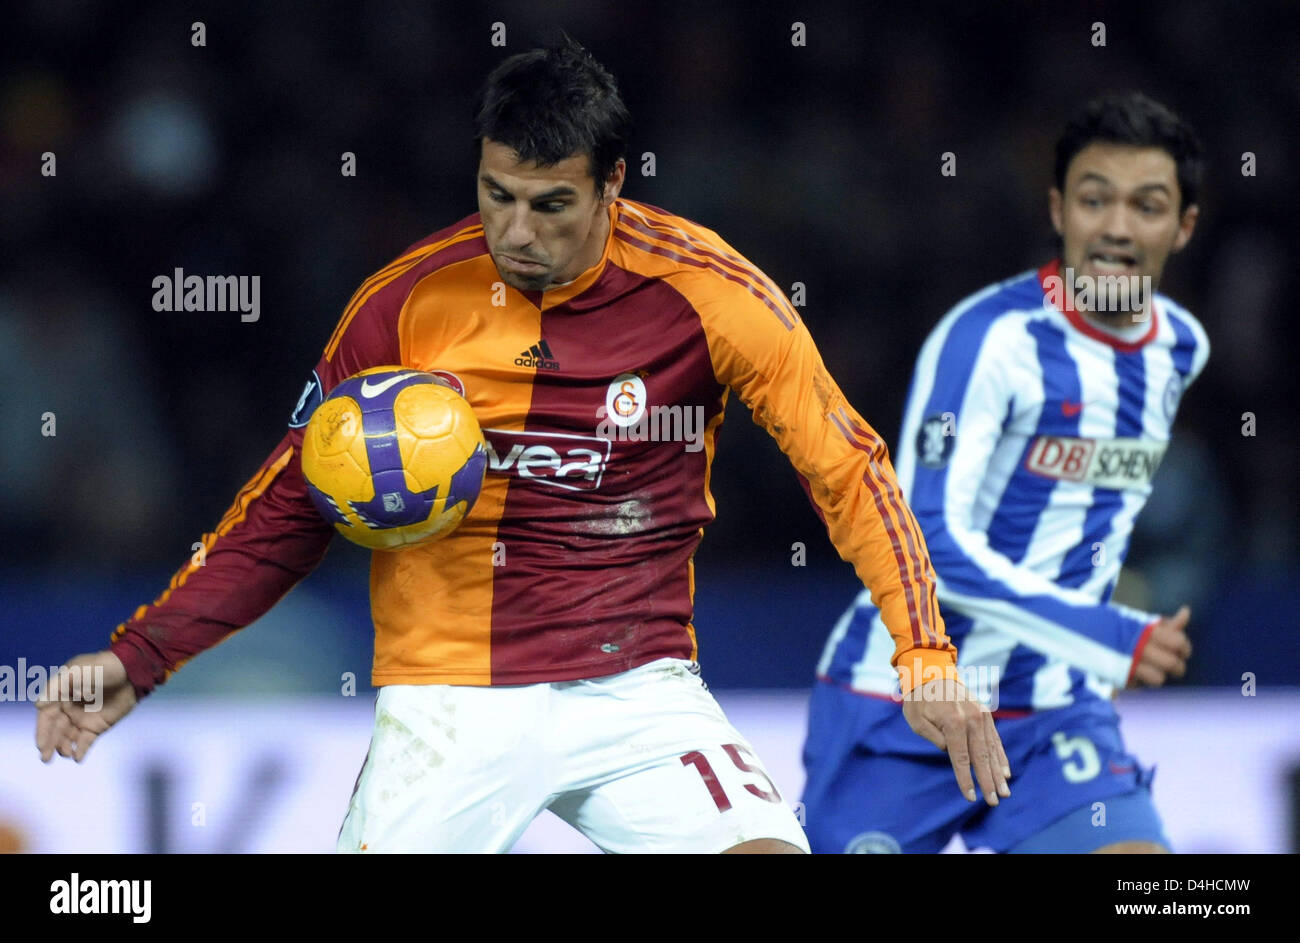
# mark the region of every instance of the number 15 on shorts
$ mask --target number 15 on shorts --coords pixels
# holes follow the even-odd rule
[[[772,803],[781,803],[782,799],[777,789],[751,752],[743,744],[721,744],[721,748],[739,773],[750,774],[751,781],[740,783],[746,791],[759,798]],[[697,750],[682,754],[680,760],[683,766],[693,766],[698,772],[712,799],[720,812],[725,812],[732,808],[732,802],[721,779],[704,753]]]

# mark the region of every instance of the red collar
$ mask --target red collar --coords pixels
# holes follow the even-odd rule
[[[1085,335],[1113,347],[1123,353],[1134,353],[1157,336],[1158,327],[1158,312],[1154,297],[1151,304],[1151,325],[1146,334],[1134,341],[1126,341],[1093,325],[1075,309],[1061,281],[1059,259],[1053,259],[1038,270],[1038,279],[1045,296],[1060,300],[1061,304],[1056,305],[1073,327]]]

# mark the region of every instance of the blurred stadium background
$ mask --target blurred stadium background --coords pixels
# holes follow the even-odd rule
[[[56,665],[75,653],[103,648],[114,625],[157,594],[271,447],[355,285],[410,243],[474,210],[469,102],[491,66],[563,26],[617,76],[636,121],[625,193],[711,226],[785,288],[806,285],[804,316],[832,372],[861,412],[894,444],[913,358],[926,332],[953,303],[981,286],[1044,262],[1053,251],[1046,211],[1052,146],[1065,113],[1100,90],[1136,87],[1167,103],[1199,128],[1209,157],[1199,231],[1161,287],[1203,319],[1214,346],[1208,369],[1184,401],[1175,438],[1135,537],[1122,591],[1131,602],[1168,612],[1189,601],[1196,651],[1186,683],[1120,701],[1134,752],[1161,768],[1154,789],[1182,851],[1300,851],[1300,549],[1296,488],[1297,381],[1287,303],[1297,290],[1297,134],[1300,130],[1300,8],[1293,3],[915,3],[680,4],[373,2],[342,5],[230,2],[216,6],[30,0],[8,4],[0,54],[0,478],[7,498],[0,526],[0,665]],[[41,851],[329,850],[370,732],[366,554],[338,540],[321,568],[266,617],[182,671],[75,768],[42,768],[31,745],[31,705],[0,703],[0,849]],[[704,672],[793,801],[799,794],[803,704],[821,642],[856,588],[852,570],[835,555],[780,452],[733,402],[713,481],[719,514],[697,558],[697,619]],[[261,316],[153,311],[151,279],[179,267],[193,273],[261,275]],[[582,846],[552,818],[521,843],[521,851]],[[943,152],[957,154],[956,177],[939,175]],[[342,152],[356,153],[356,177],[339,174]],[[339,697],[343,673],[356,674],[357,696]],[[44,152],[56,154],[57,177],[39,174]],[[41,436],[43,413],[57,415],[57,436]],[[507,47],[491,45],[493,22],[505,23]],[[191,46],[193,22],[206,24],[206,46]],[[792,46],[792,23],[805,24],[808,45]],[[807,566],[790,565],[795,542],[806,545]],[[656,176],[639,173],[645,151],[656,155]],[[1242,176],[1243,152],[1256,155],[1256,176]],[[1256,416],[1256,435],[1242,435],[1243,413]],[[1258,694],[1240,694],[1248,671]]]

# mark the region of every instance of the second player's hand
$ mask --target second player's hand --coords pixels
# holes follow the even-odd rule
[[[1169,677],[1184,677],[1186,669],[1186,663],[1191,654],[1192,647],[1185,630],[1190,617],[1190,608],[1184,604],[1173,616],[1162,618],[1151,631],[1140,658],[1134,666],[1128,687],[1149,686],[1156,687],[1164,684]]]
[[[67,672],[52,678],[37,702],[36,742],[42,762],[48,763],[56,753],[80,763],[95,740],[131,710],[137,702],[135,691],[120,660],[111,650],[81,655],[70,660],[64,667],[78,670],[78,683],[75,687],[69,683]]]
[[[903,713],[912,730],[948,753],[961,793],[972,802],[977,798],[971,774],[972,767],[986,803],[991,806],[998,805],[999,797],[1009,797],[1010,766],[990,712],[959,681],[935,679],[918,686],[903,698]]]

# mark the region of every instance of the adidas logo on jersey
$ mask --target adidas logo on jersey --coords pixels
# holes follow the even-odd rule
[[[542,339],[536,344],[521,353],[514,361],[516,365],[526,367],[535,367],[541,370],[558,371],[560,366],[550,349],[546,341]]]

